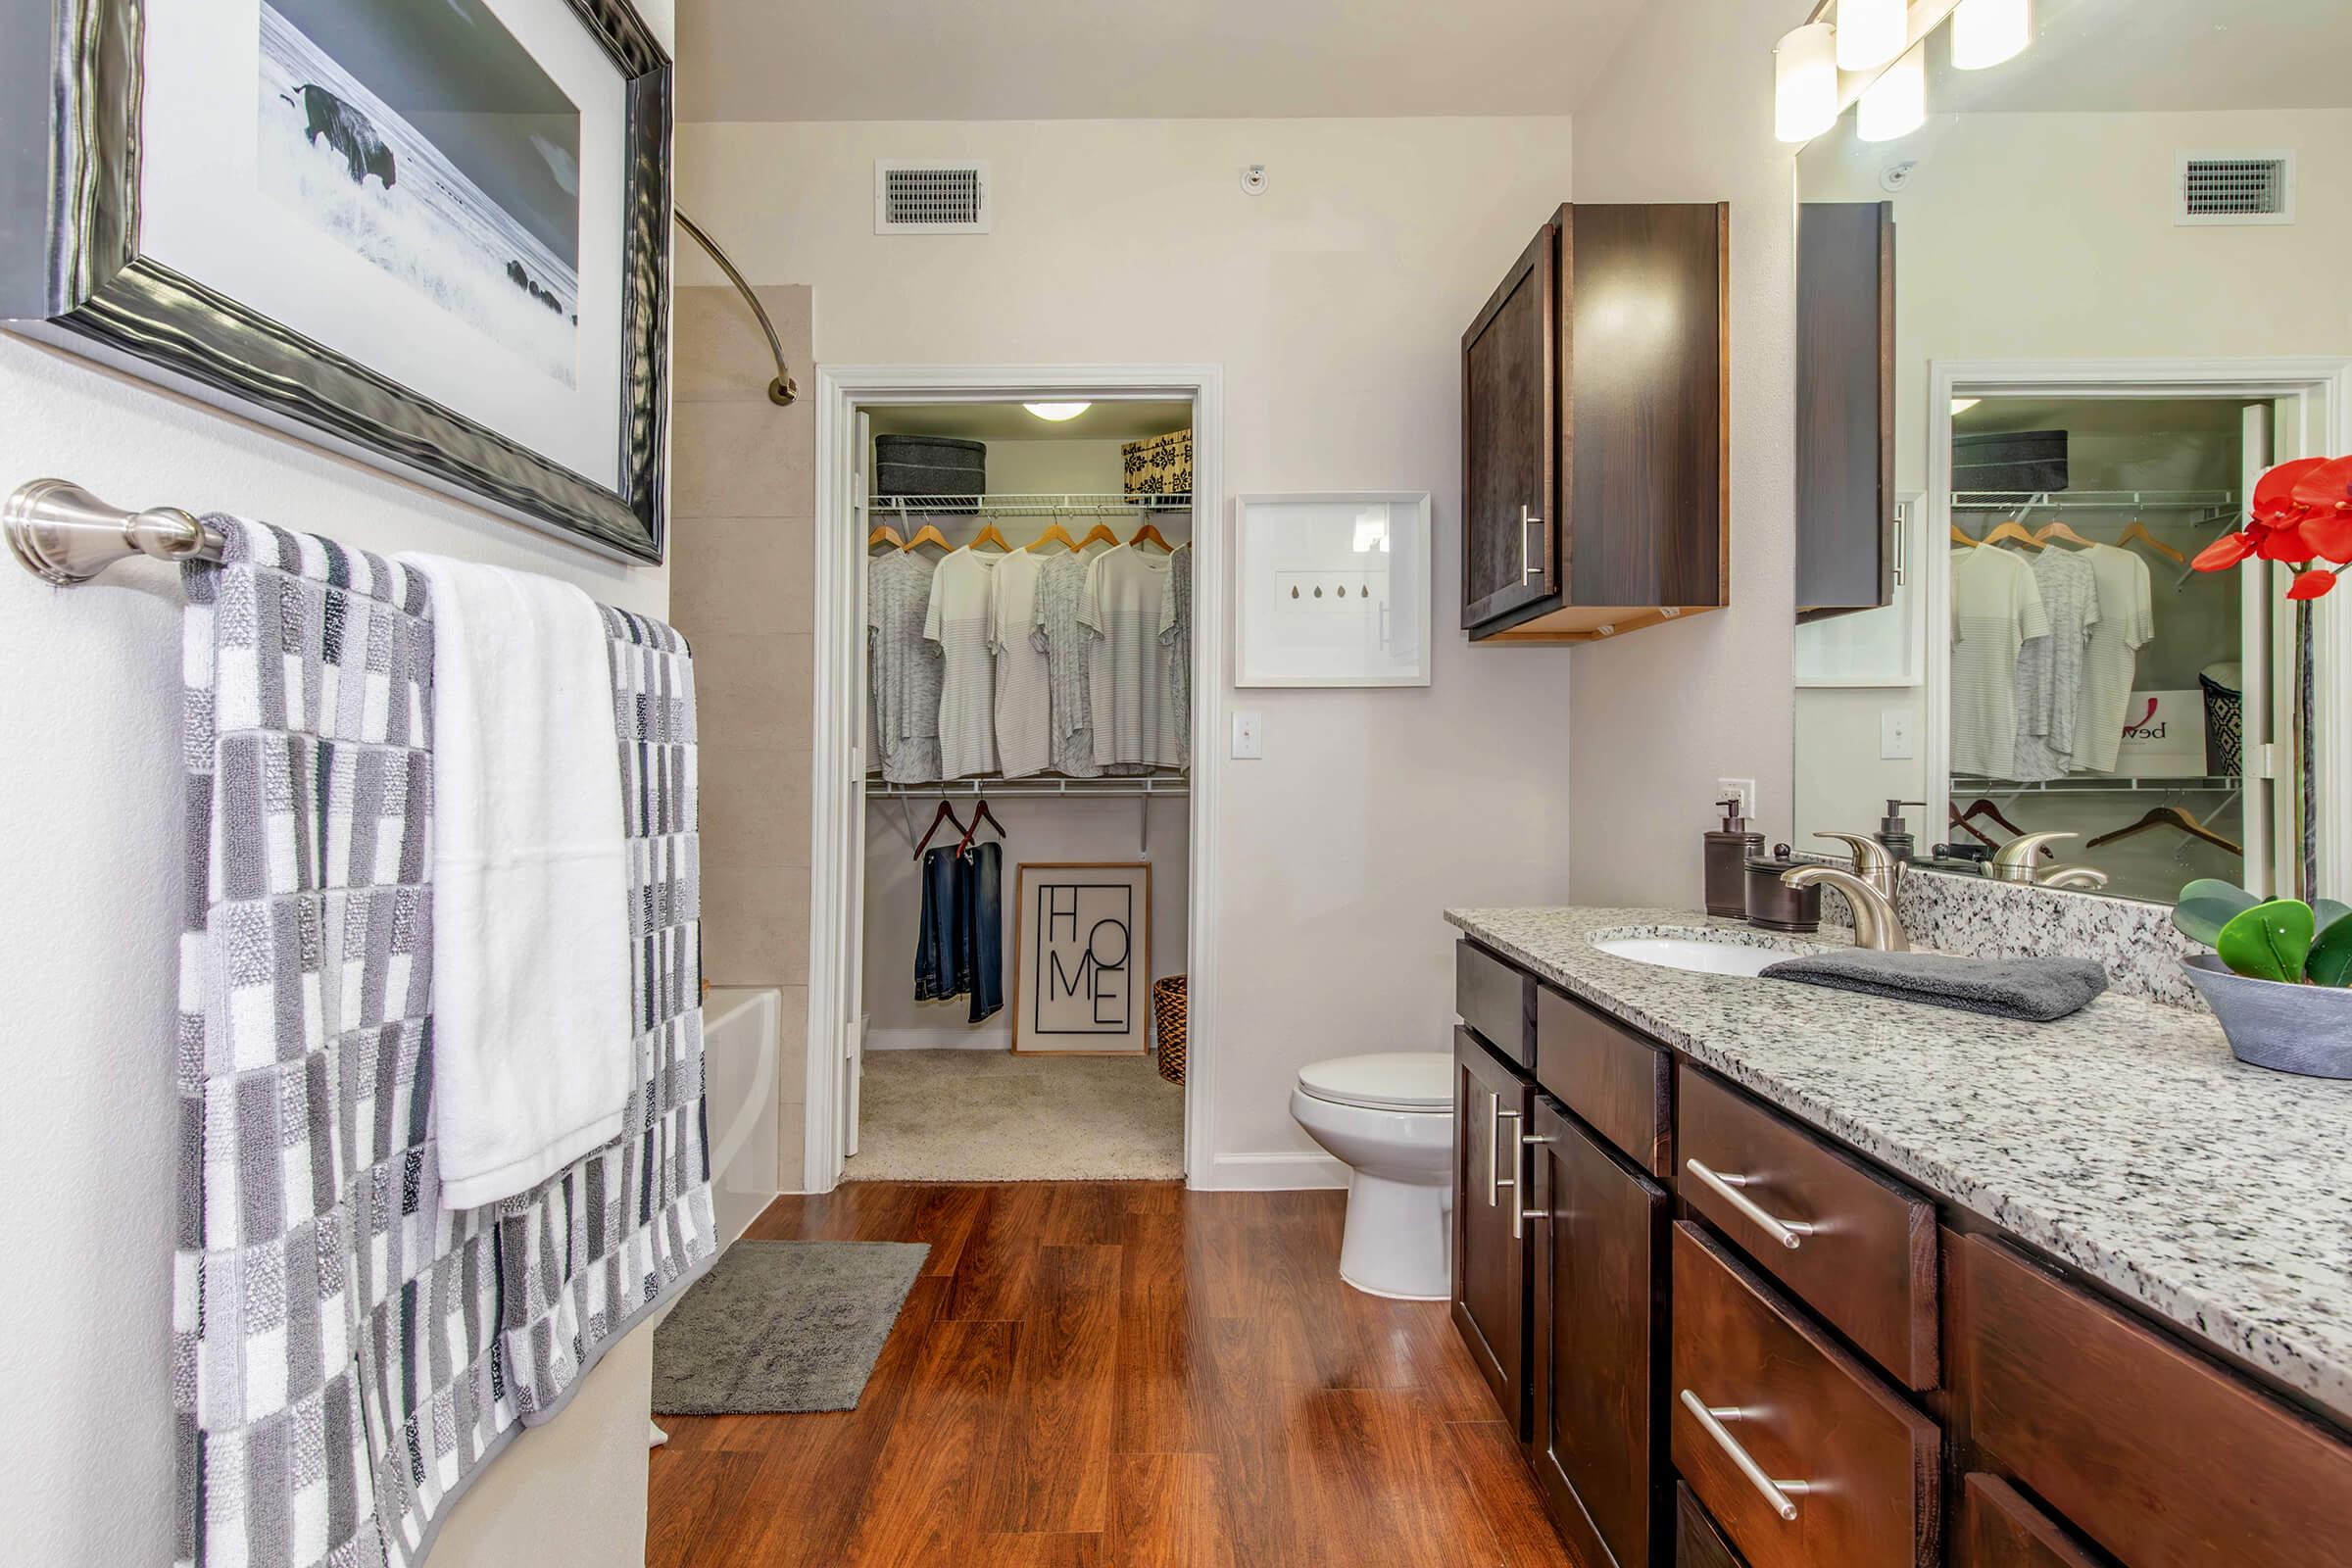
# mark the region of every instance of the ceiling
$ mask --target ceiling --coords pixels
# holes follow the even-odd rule
[[[1617,46],[1643,0],[1156,0],[1149,6],[1073,0],[678,0],[678,102],[681,121],[797,121],[1297,118],[1568,114]]]
[[[1971,433],[2062,429],[2083,436],[2098,434],[2136,435],[2148,433],[2239,435],[2242,427],[2242,410],[2248,399],[2192,399],[2162,397],[2053,398],[2036,396],[1989,396],[1953,417],[1956,429]]]
[[[868,411],[873,432],[877,434],[915,433],[979,440],[1134,440],[1190,427],[1193,408],[1188,401],[1120,401],[1095,403],[1083,414],[1064,421],[1048,421],[1030,414],[1019,404],[971,403],[895,406]]]
[[[1942,36],[1931,46],[1929,101],[1934,112],[2128,112],[2352,107],[2352,5],[2342,0],[2040,0],[2034,11],[2035,42],[2026,53],[1991,70],[1951,71]]]

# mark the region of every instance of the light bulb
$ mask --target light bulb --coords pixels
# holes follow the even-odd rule
[[[1957,70],[1979,70],[1996,66],[2018,55],[2032,43],[2031,0],[1961,0],[1951,19],[1951,62]]]
[[[1039,418],[1055,422],[1065,421],[1074,418],[1091,408],[1091,402],[1033,402],[1022,405],[1026,411]]]
[[[1824,22],[1797,27],[1781,38],[1775,48],[1775,103],[1776,136],[1782,142],[1802,143],[1830,129],[1839,113],[1838,86],[1832,26]]]
[[[1903,52],[1908,39],[1907,6],[1904,0],[1838,0],[1836,29],[1836,58],[1838,69],[1848,72],[1866,72],[1882,66]]]
[[[1923,46],[1914,47],[1886,69],[1864,93],[1857,106],[1856,132],[1863,141],[1882,142],[1899,138],[1919,128],[1926,119],[1926,77]]]

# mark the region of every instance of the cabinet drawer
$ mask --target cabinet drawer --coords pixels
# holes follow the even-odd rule
[[[1927,1568],[1939,1554],[1939,1428],[1771,1292],[1699,1229],[1685,1222],[1674,1228],[1671,1454],[1676,1469],[1753,1568]]]
[[[1744,1568],[1737,1554],[1724,1540],[1687,1486],[1678,1484],[1676,1490],[1677,1528],[1673,1568]]]
[[[2058,1514],[2132,1568],[2253,1568],[2257,1565],[2337,1568],[2352,1566],[2352,1449],[2291,1412],[1995,1243],[1969,1236],[1953,1246],[1954,1388],[1969,1409],[1974,1441]]]
[[[1935,1208],[1930,1201],[1832,1149],[1828,1144],[1702,1073],[1684,1071],[1677,1124],[1678,1190],[1683,1199],[1900,1381],[1915,1389],[1933,1388],[1939,1378]]]
[[[2001,1479],[1982,1473],[1970,1473],[1965,1479],[1953,1568],[2099,1568],[2092,1559],[2070,1542],[2062,1530]]]
[[[1644,1172],[1663,1177],[1670,1171],[1669,1054],[1582,1004],[1544,987],[1537,986],[1536,1073],[1540,1086],[1554,1096]]]
[[[1533,978],[1464,940],[1456,948],[1457,1015],[1506,1059],[1522,1067],[1534,1066],[1535,983]]]

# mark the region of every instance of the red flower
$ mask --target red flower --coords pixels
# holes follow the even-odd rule
[[[2296,601],[2317,599],[2332,590],[2337,581],[2337,571],[2330,569],[2313,569],[2300,572],[2287,591],[2286,598]]]
[[[2290,488],[2292,501],[2303,511],[2298,530],[2309,549],[2309,556],[2338,562],[2352,561],[2352,458],[2341,458],[2305,468]]]
[[[2257,541],[2250,531],[2226,535],[2207,547],[2194,558],[2191,565],[2198,571],[2218,571],[2236,566],[2254,553]]]
[[[2304,600],[2318,598],[2334,587],[2335,570],[2324,569],[2326,562],[2352,563],[2352,458],[2304,458],[2274,466],[2260,478],[2250,500],[2245,530],[2224,537],[2198,554],[2191,565],[2202,571],[2227,570],[2251,558],[2305,566],[2290,590],[2289,598]]]

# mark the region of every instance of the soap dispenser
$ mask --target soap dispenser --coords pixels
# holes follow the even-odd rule
[[[1881,822],[1876,839],[1899,862],[1907,862],[1915,857],[1916,842],[1906,818],[1901,814],[1905,807],[1918,805],[1924,811],[1926,803],[1888,799],[1886,804],[1886,813]]]
[[[1741,799],[1735,797],[1715,803],[1725,813],[1721,827],[1704,834],[1704,902],[1708,914],[1740,918],[1746,914],[1745,865],[1748,859],[1762,852],[1762,835],[1749,829],[1745,818],[1740,814]]]

